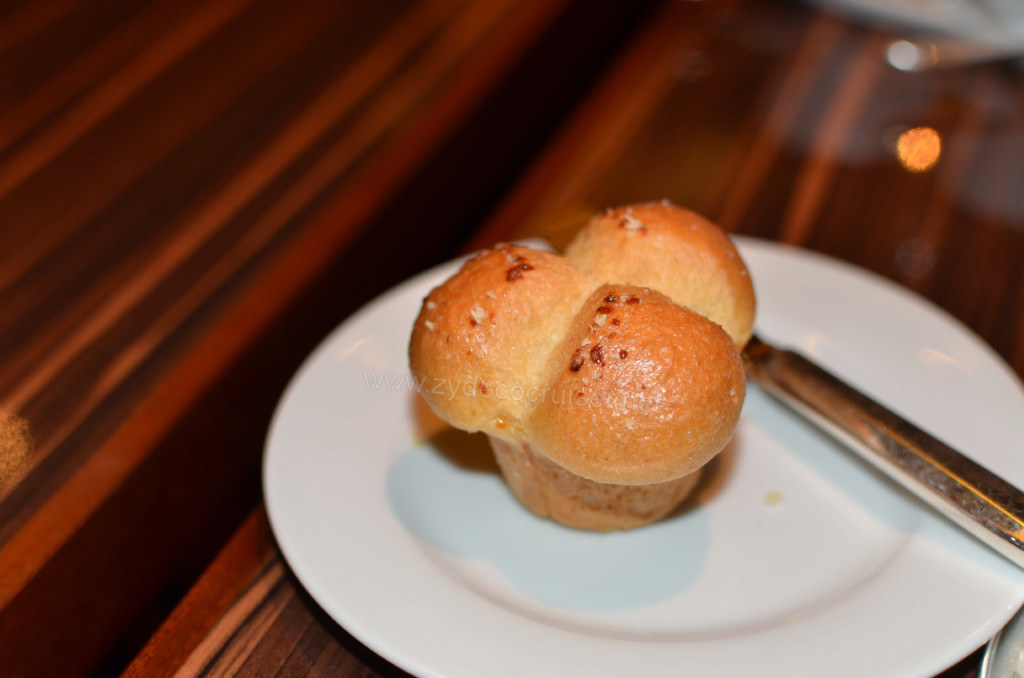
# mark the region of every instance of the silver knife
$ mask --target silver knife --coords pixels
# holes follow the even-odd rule
[[[754,336],[744,349],[747,373],[755,383],[845,444],[884,473],[987,545],[1024,569],[1024,492],[852,387],[799,353],[774,347]]]

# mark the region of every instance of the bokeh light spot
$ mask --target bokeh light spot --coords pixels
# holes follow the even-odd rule
[[[908,170],[912,172],[923,172],[932,168],[938,160],[941,153],[941,138],[938,132],[930,127],[916,127],[903,132],[898,138],[896,144],[896,153],[901,164]]]

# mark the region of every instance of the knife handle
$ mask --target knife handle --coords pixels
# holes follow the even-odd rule
[[[837,377],[798,353],[773,347],[753,337],[745,349],[748,373],[757,384],[851,448],[869,462],[945,516],[1024,569],[1024,492],[852,387]]]

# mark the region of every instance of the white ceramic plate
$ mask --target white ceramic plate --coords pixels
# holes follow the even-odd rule
[[[765,676],[929,676],[958,661],[994,635],[1024,600],[1024,574],[966,537],[752,386],[735,438],[709,474],[697,507],[651,527],[615,534],[583,534],[534,517],[516,504],[494,471],[482,439],[449,430],[424,439],[421,431],[431,428],[409,376],[405,346],[423,295],[457,269],[454,262],[416,277],[376,300],[337,329],[308,359],[285,392],[270,428],[264,467],[266,502],[272,527],[287,561],[312,596],[338,623],[383,657],[416,675],[453,677],[750,675]],[[758,331],[767,339],[796,347],[1020,486],[1024,486],[1024,394],[1016,377],[987,346],[930,304],[864,271],[808,252],[747,239],[737,239],[758,288]]]

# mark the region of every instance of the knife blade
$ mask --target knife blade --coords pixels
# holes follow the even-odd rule
[[[744,357],[748,377],[770,394],[843,443],[889,477],[978,539],[1024,569],[1024,492],[1000,477],[853,387],[798,352],[776,347],[754,336],[744,348]]]

